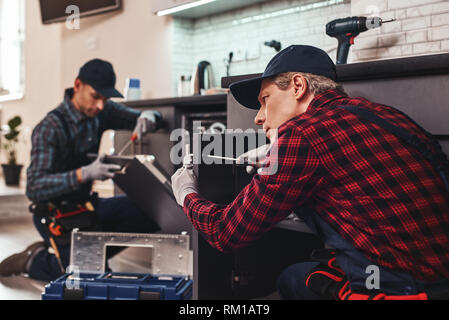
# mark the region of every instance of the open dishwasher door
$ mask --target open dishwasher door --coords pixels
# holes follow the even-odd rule
[[[115,184],[150,217],[157,223],[160,228],[162,233],[178,234],[184,232],[191,234],[192,226],[189,220],[183,212],[181,207],[177,204],[172,191],[170,178],[162,168],[158,164],[154,156],[143,155],[141,156],[137,155],[125,164],[121,172],[115,175],[114,180]]]
[[[104,163],[110,163],[119,164],[122,168],[115,176],[113,180],[116,185],[122,191],[142,210],[158,224],[161,233],[176,234],[184,232],[191,234],[192,230],[192,225],[180,207],[176,202],[171,186],[171,178],[159,164],[154,156],[148,155],[122,156],[111,155],[104,158]],[[96,158],[98,155],[88,155],[92,158]]]

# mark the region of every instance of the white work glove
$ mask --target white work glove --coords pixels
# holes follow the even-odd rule
[[[162,117],[160,113],[156,111],[144,111],[137,120],[137,123],[134,131],[137,135],[137,140],[141,140],[144,135],[150,132],[153,132],[157,130],[159,126],[162,119]]]
[[[182,207],[184,206],[184,201],[186,196],[191,193],[198,193],[197,179],[193,171],[193,167],[192,163],[193,157],[192,155],[187,155],[184,159],[184,163],[183,167],[178,170],[171,178],[173,192],[175,197],[178,204]]]
[[[94,180],[98,180],[103,181],[114,178],[115,173],[113,172],[121,170],[121,166],[116,164],[109,164],[103,163],[105,155],[101,155],[91,164],[81,168],[82,178],[82,182],[85,183],[90,182]]]
[[[255,165],[253,166],[250,165],[246,167],[248,174],[252,174],[255,170],[255,166],[256,167],[260,165],[264,162],[271,147],[271,144],[267,144],[254,149],[253,149],[243,154],[238,157],[236,162],[239,164],[249,163],[253,163]]]

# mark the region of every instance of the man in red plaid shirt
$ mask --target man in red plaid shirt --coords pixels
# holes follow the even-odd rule
[[[279,294],[285,299],[352,298],[369,299],[407,298],[418,299],[446,296],[449,285],[449,201],[446,176],[438,171],[448,171],[447,159],[430,135],[404,114],[391,107],[371,102],[365,99],[348,97],[336,82],[335,66],[326,53],[319,49],[308,46],[289,46],[271,60],[262,77],[243,81],[231,85],[231,91],[239,103],[246,107],[259,110],[254,122],[262,126],[276,151],[266,155],[265,166],[277,160],[277,172],[264,175],[263,168],[229,205],[221,206],[208,201],[197,192],[196,179],[190,166],[183,166],[172,178],[175,196],[193,225],[211,245],[221,251],[228,251],[242,247],[259,238],[294,211],[334,250],[324,252],[313,261],[301,263],[290,267],[281,274],[278,283]],[[254,153],[262,153],[270,148],[260,148]],[[275,140],[272,132],[278,132]]]

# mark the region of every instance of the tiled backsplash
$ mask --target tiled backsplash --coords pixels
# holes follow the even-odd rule
[[[175,95],[178,81],[181,75],[189,76],[197,63],[203,60],[208,60],[211,64],[214,72],[215,84],[220,87],[222,77],[227,75],[225,62],[228,58],[231,50],[234,54],[234,60],[230,68],[230,75],[234,75],[263,72],[266,65],[277,52],[272,48],[265,46],[264,42],[274,40],[280,41],[283,48],[293,44],[310,44],[328,50],[335,49],[337,42],[333,38],[326,39],[325,30],[325,24],[333,19],[350,15],[350,4],[348,0],[312,1],[296,0],[292,1],[278,0],[251,6],[246,8],[195,20],[188,20],[175,18],[173,25],[173,86]],[[314,9],[309,3],[322,7]]]
[[[380,28],[363,33],[355,39],[356,44],[351,49],[348,61],[353,62],[441,52],[449,52],[449,0],[315,0],[311,1],[297,0],[277,0],[255,5],[242,9],[193,20],[173,18],[173,94],[177,93],[178,81],[181,75],[190,76],[195,65],[202,60],[210,61],[213,69],[216,86],[220,86],[221,78],[226,75],[226,61],[231,50],[234,54],[234,60],[230,68],[230,75],[234,75],[263,72],[267,62],[277,53],[274,49],[263,45],[267,41],[276,40],[281,42],[283,48],[293,44],[305,44],[319,47],[327,52],[335,62],[337,40],[325,35],[325,24],[334,19],[355,15],[376,15],[384,19],[397,18],[395,22],[384,25]]]
[[[362,34],[356,39],[356,45],[353,49],[352,62],[382,59],[386,59],[410,56],[433,54],[449,52],[449,0],[352,0],[351,11],[351,15],[378,15],[385,19],[395,18],[396,21],[382,26],[381,28]]]

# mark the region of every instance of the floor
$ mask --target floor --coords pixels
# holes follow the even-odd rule
[[[20,252],[25,249],[28,245],[37,241],[42,241],[34,226],[30,217],[10,218],[4,218],[0,219],[0,261],[15,253]],[[0,277],[0,300],[41,300],[41,295],[47,283],[28,278],[26,275],[18,276],[4,278]],[[142,252],[140,248],[129,248],[113,258],[109,260],[109,264],[112,269],[117,272],[125,272],[148,273],[150,269],[144,264],[148,264],[148,260],[142,258]]]
[[[30,244],[37,241],[40,241],[40,236],[34,228],[31,217],[9,218],[0,219],[0,261],[1,261],[12,254],[22,251]],[[4,278],[0,277],[0,300],[40,300],[46,283],[38,281],[22,276]]]
[[[0,175],[0,262],[9,256],[22,251],[29,245],[37,241],[41,241],[41,237],[36,230],[32,222],[32,215],[27,211],[28,201],[24,194],[25,181],[21,182],[20,187],[6,187]],[[22,275],[23,276],[6,277],[8,278],[0,277],[0,300],[40,300],[44,288],[47,283],[35,280]],[[116,268],[120,270],[125,265],[126,270],[126,252],[116,257],[113,263]],[[102,185],[98,184],[97,189],[105,196],[111,196],[113,189],[108,185],[104,184]]]
[[[34,227],[31,214],[28,211],[29,200],[25,197],[24,180],[19,187],[6,187],[0,176],[0,262],[11,255],[22,251],[31,244],[37,241],[41,241],[41,237]],[[10,277],[0,277],[0,300],[41,300],[41,295],[47,283],[39,281],[29,278],[25,275]],[[150,273],[148,252],[141,248],[128,248],[109,260],[109,266],[116,272]],[[97,183],[94,187],[96,191],[103,197],[109,197],[113,196],[113,189],[111,184],[103,183]]]
[[[3,186],[0,178],[0,262],[9,256],[22,251],[31,244],[41,239],[33,224],[31,215],[27,211],[28,200],[24,197],[24,192],[23,188],[7,188]],[[25,275],[10,277],[0,278],[0,300],[41,300],[41,295],[47,283],[39,281],[29,278]],[[125,272],[148,273],[148,258],[142,258],[148,253],[141,248],[128,248],[120,254],[109,260],[109,265],[115,272]],[[276,300],[280,299],[276,292],[274,294],[259,299]],[[103,192],[107,196],[112,196],[105,193],[110,191],[109,186],[105,186]]]

